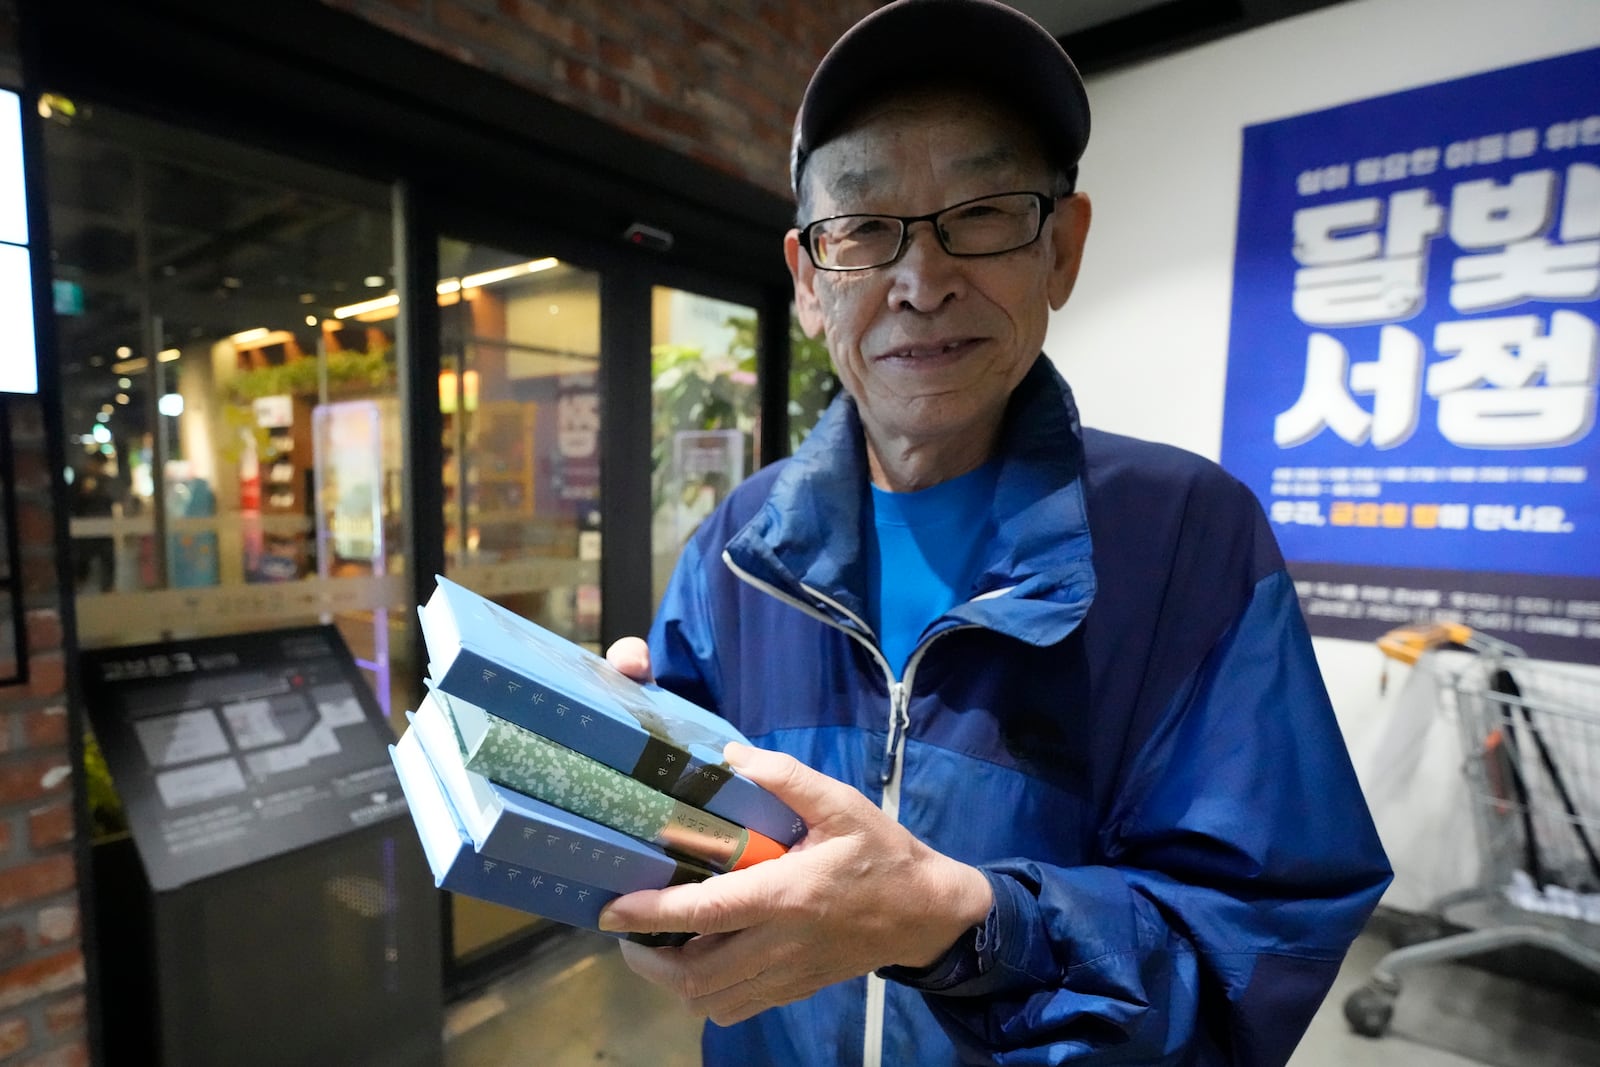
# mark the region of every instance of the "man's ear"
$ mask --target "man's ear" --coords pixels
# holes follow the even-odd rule
[[[1089,199],[1086,194],[1078,192],[1060,202],[1048,221],[1052,236],[1052,258],[1048,292],[1051,308],[1057,311],[1064,305],[1075,286],[1090,225],[1092,212]]]
[[[800,234],[798,229],[790,229],[784,239],[784,256],[793,281],[797,317],[806,335],[815,338],[822,332],[823,318],[814,287],[816,268],[800,245]]]

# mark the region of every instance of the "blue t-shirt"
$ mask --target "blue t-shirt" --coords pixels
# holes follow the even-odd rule
[[[907,661],[924,629],[950,608],[966,600],[975,578],[981,547],[993,534],[989,516],[997,474],[995,464],[986,464],[966,474],[917,492],[897,493],[870,487],[874,535],[866,539],[868,578],[868,619],[897,678],[903,675]]]

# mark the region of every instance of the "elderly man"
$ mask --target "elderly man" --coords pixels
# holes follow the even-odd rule
[[[705,1064],[1283,1064],[1390,876],[1324,691],[1290,581],[1255,498],[1214,464],[1178,450],[1081,428],[1069,389],[1041,352],[1049,317],[1071,294],[1091,217],[1088,198],[1072,190],[1089,123],[1083,85],[1059,44],[1029,19],[991,0],[898,0],[858,23],[822,60],[796,119],[793,177],[801,224],[784,241],[802,325],[824,336],[845,391],[796,455],[753,476],[703,526],[685,552],[648,641],[619,641],[611,660],[726,715],[760,747],[729,746],[730,763],[786,800],[808,823],[807,837],[786,856],[705,883],[623,896],[601,918],[609,930],[693,930],[703,935],[677,948],[622,947],[631,966],[707,1018]]]

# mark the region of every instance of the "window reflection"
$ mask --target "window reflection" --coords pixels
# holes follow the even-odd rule
[[[58,338],[79,639],[89,647],[333,620],[372,679],[382,703],[390,706],[390,649],[406,647],[389,630],[406,631],[402,516],[392,234],[386,187],[81,102],[47,117],[45,139]],[[342,314],[351,304],[386,299],[389,317]]]
[[[441,361],[439,400],[443,421],[446,565],[452,578],[567,637],[597,647],[600,629],[600,410],[598,384],[600,316],[598,275],[562,261],[448,239],[440,242]]]
[[[658,606],[681,550],[698,525],[757,464],[759,397],[757,373],[758,313],[754,308],[668,287],[655,287],[652,294],[652,504],[653,606]]]
[[[598,386],[600,311],[598,275],[552,258],[527,255],[446,238],[439,243],[441,344],[440,409],[446,569],[450,577],[518,613],[597,651],[600,631],[600,416]],[[461,896],[452,896],[452,943],[457,961],[488,951],[542,924],[525,913]]]

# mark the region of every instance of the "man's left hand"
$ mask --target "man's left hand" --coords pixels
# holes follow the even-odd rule
[[[808,825],[806,837],[783,856],[697,883],[631,893],[611,903],[601,916],[601,929],[619,932],[694,931],[701,935],[679,947],[651,949],[628,941],[621,944],[626,961],[637,974],[674,990],[691,1011],[727,1026],[767,1009],[803,998],[825,986],[895,964],[918,967],[937,961],[962,933],[987,917],[993,895],[983,873],[925,846],[852,787],[814,771],[784,754],[733,744],[724,753],[732,767],[785,801]]]

